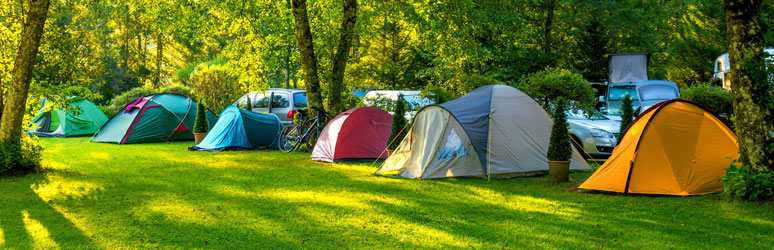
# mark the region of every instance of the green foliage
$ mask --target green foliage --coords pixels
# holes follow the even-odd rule
[[[764,172],[754,170],[750,166],[742,165],[739,160],[734,160],[726,170],[726,175],[719,181],[722,181],[724,185],[724,192],[730,196],[739,198],[743,200],[752,201],[766,200],[774,198],[774,172],[770,171]]]
[[[632,106],[632,101],[631,97],[627,93],[621,100],[621,109],[622,113],[619,133],[619,138],[616,138],[619,144],[623,138],[626,132],[626,130],[633,120],[633,114],[634,112]]]
[[[300,124],[303,119],[305,119],[304,114],[309,114],[309,107],[305,107],[300,109],[295,113],[293,119],[293,123],[296,124]]]
[[[403,99],[403,95],[398,95],[398,101],[394,103],[394,112],[392,120],[393,121],[390,139],[391,144],[387,148],[393,149],[397,148],[397,147],[408,132],[407,123],[408,123],[405,117],[408,105]]]
[[[680,94],[681,98],[694,102],[704,107],[717,114],[728,116],[733,114],[733,98],[732,93],[721,88],[712,86],[709,84],[697,84],[682,90]]]
[[[362,101],[363,106],[368,106],[377,108],[388,112],[392,112],[396,106],[396,101],[382,94],[376,94],[375,97],[363,98]]]
[[[240,97],[244,91],[238,81],[240,75],[237,71],[226,65],[208,65],[204,64],[199,66],[193,74],[190,81],[193,87],[194,94],[198,97],[198,101],[202,102],[211,108],[213,112],[219,113],[228,106]]]
[[[21,138],[7,138],[0,142],[0,176],[18,175],[22,175],[39,171],[41,166],[43,147],[38,140],[25,136]]]
[[[149,96],[154,94],[163,93],[175,94],[189,97],[191,96],[191,92],[190,88],[180,85],[169,85],[160,89],[156,89],[151,87],[138,87],[125,92],[113,98],[110,102],[110,106],[100,106],[100,110],[101,109],[110,117],[118,112],[119,109],[131,103],[139,98]]]
[[[207,133],[209,127],[206,115],[207,110],[205,106],[202,102],[198,102],[196,116],[193,131],[193,133]]]
[[[589,82],[585,81],[582,76],[565,69],[555,68],[547,68],[546,70],[531,74],[519,82],[518,88],[537,101],[547,112],[552,113],[550,107],[557,102],[559,98],[569,101],[573,109],[579,109],[591,113],[597,102],[594,96],[594,90]]]
[[[553,120],[553,124],[550,137],[550,142],[547,154],[548,161],[570,161],[572,154],[572,152],[568,130],[568,124],[565,112],[565,106],[567,106],[566,102],[562,99],[559,99],[555,105]]]

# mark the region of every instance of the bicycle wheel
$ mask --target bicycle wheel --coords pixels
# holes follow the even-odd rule
[[[306,148],[307,152],[312,152],[318,140],[319,135],[316,130],[312,129],[307,137],[306,144]]]
[[[291,124],[283,128],[280,137],[279,149],[283,152],[290,152],[296,150],[300,145],[302,141],[302,133],[297,125]]]

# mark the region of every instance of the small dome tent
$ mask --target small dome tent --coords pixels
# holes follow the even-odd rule
[[[719,118],[695,104],[679,99],[673,99],[657,104],[644,112],[631,124],[607,161],[587,180],[578,188],[625,193],[678,195],[697,195],[723,191],[723,184],[719,181],[725,174],[725,170],[733,160],[738,158],[738,146],[735,135]]]
[[[280,119],[274,114],[259,113],[241,109],[235,106],[228,106],[220,115],[217,122],[202,141],[198,144],[192,147],[191,150],[212,151],[235,150],[270,149],[274,149],[278,148],[279,134],[281,130]]]
[[[361,107],[348,110],[338,115],[328,123],[328,125],[323,129],[311,155],[312,160],[328,162],[332,162],[366,160],[383,159],[387,158],[387,154],[386,150],[388,145],[392,126],[392,116],[388,113],[382,110],[371,107]]]
[[[467,176],[489,178],[501,178],[530,175],[548,172],[547,154],[552,123],[548,115],[533,99],[517,89],[506,85],[488,85],[476,89],[461,98],[443,104],[427,106],[418,112],[414,120],[413,126],[394,153],[382,164],[377,173],[400,170],[399,175],[408,178],[438,178]],[[574,171],[591,169],[574,148],[570,169]]]
[[[75,98],[69,105],[67,109],[51,109],[50,104],[44,99],[42,103],[42,108],[39,114],[31,120],[36,124],[38,128],[27,131],[42,137],[59,137],[82,136],[93,135],[107,122],[108,118],[95,104],[88,100]]]
[[[191,98],[173,94],[157,94],[140,98],[123,108],[104,125],[92,141],[99,142],[107,142],[121,144],[168,141],[183,140],[193,140],[193,134],[191,130],[194,124],[197,109],[197,105]],[[209,110],[206,114],[211,130],[218,118]]]

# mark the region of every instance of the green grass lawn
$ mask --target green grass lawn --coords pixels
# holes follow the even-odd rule
[[[534,248],[597,249],[771,249],[774,245],[774,203],[747,203],[729,200],[721,194],[691,197],[631,196],[569,191],[591,174],[573,173],[571,183],[550,185],[546,176],[497,180],[468,179],[416,180],[372,176],[376,168],[366,164],[353,165],[317,163],[308,160],[309,154],[262,151],[238,152],[187,152],[191,142],[124,145],[89,143],[86,138],[45,139],[45,172],[24,177],[0,178],[0,249],[151,249],[234,249],[453,248],[513,249]]]

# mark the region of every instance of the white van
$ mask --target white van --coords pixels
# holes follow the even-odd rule
[[[730,79],[725,77],[726,73],[729,73],[731,69],[729,55],[728,53],[724,53],[715,60],[714,67],[714,78],[720,79],[722,83],[722,87],[727,90],[731,90],[731,84]],[[774,48],[770,47],[763,50],[770,55],[766,59],[769,64],[774,64]]]
[[[394,114],[393,110],[394,106],[386,106],[378,101],[381,99],[387,99],[393,102],[397,101],[399,95],[403,95],[403,100],[408,104],[408,108],[405,114],[406,120],[410,122],[419,109],[423,107],[434,103],[434,101],[428,98],[420,96],[421,91],[405,90],[373,90],[368,92],[363,98],[363,105],[379,108],[386,111],[392,115]]]

